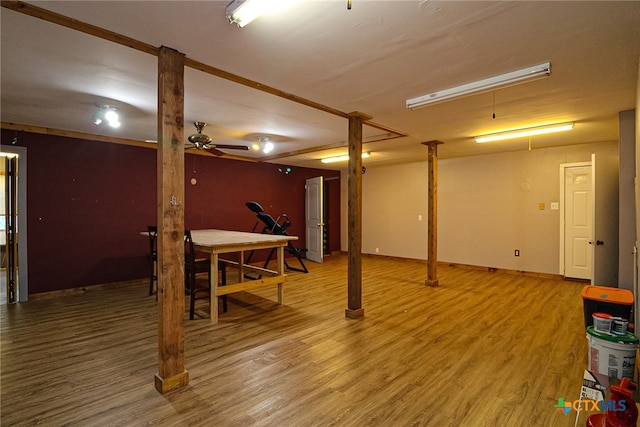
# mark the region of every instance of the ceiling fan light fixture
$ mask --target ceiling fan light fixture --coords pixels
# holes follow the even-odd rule
[[[332,156],[323,158],[322,157],[321,162],[326,164],[340,162],[349,160],[349,158],[348,153],[344,155]],[[362,159],[370,157],[370,152],[363,152],[361,156]]]
[[[406,100],[406,108],[411,110],[437,103],[474,94],[483,93],[498,88],[503,88],[547,77],[551,75],[551,65],[549,61],[541,64],[515,71],[496,76],[455,87],[431,93]]]
[[[99,111],[95,111],[97,112],[95,113],[92,120],[95,125],[99,126],[103,121],[102,116]]]
[[[195,121],[194,125],[196,128],[197,133],[193,134],[188,137],[188,141],[195,145],[196,149],[203,149],[205,145],[211,143],[212,141],[211,137],[202,133],[203,128],[206,126],[206,122]]]
[[[275,145],[270,141],[270,137],[266,136],[259,136],[257,142],[252,145],[255,150],[256,144],[260,150],[265,154],[272,152],[275,147]]]
[[[265,142],[262,152],[266,154],[270,153],[274,148],[274,144],[271,142],[269,141]]]
[[[560,123],[512,130],[477,136],[475,138],[476,143],[482,143],[512,139],[559,132],[571,130],[575,127],[573,122],[568,122],[566,123]]]
[[[92,120],[94,124],[99,126],[105,121],[113,128],[118,128],[121,124],[119,120],[119,115],[117,111],[117,108],[107,104],[98,104],[98,110],[95,112]]]

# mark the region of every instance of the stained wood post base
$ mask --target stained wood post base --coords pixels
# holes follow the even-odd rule
[[[425,281],[425,285],[431,287],[437,287],[439,286],[439,282],[438,279],[433,280],[431,279],[426,279]]]
[[[359,308],[354,310],[350,309],[346,309],[345,312],[345,317],[348,319],[356,319],[364,317],[364,308]]]
[[[189,378],[188,371],[184,370],[182,373],[165,379],[161,378],[160,374],[155,374],[155,387],[162,395],[172,390],[184,387],[189,384]]]

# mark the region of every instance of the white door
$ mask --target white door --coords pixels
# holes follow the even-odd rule
[[[564,167],[564,277],[589,280],[592,274],[592,247],[591,243],[593,232],[592,171],[592,165]]]
[[[320,263],[323,263],[323,231],[324,227],[323,214],[323,176],[312,178],[306,180],[306,190],[305,194],[306,200],[305,204],[306,210],[305,220],[307,255],[307,259]]]
[[[619,247],[618,227],[619,221],[619,191],[618,187],[619,171],[619,161],[617,156],[609,155],[594,155],[592,157],[592,170],[594,205],[594,231],[592,241],[593,266],[592,271],[591,284],[602,286],[618,286]]]
[[[590,280],[592,285],[609,286],[618,286],[618,178],[619,162],[617,157],[612,155],[597,155],[593,154],[591,162],[561,165],[562,184],[561,188],[563,204],[561,210],[561,271],[565,277]]]

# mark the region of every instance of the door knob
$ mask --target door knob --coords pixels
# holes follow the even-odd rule
[[[604,241],[598,240],[596,241],[596,245],[604,245]]]

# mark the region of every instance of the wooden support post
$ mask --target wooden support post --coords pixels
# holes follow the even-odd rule
[[[427,277],[425,281],[425,285],[434,287],[438,287],[437,270],[437,181],[438,177],[437,172],[437,145],[442,144],[442,141],[433,140],[421,143],[428,147],[428,210],[427,214],[428,218],[428,244]]]
[[[184,55],[172,49],[161,47],[158,52],[158,133],[157,156],[157,198],[158,244],[158,341],[159,371],[155,377],[155,388],[162,393],[186,386],[189,380],[188,373],[184,367],[184,228],[184,133]]]
[[[364,309],[362,305],[362,264],[361,260],[362,234],[362,132],[363,122],[372,118],[360,112],[349,113],[349,132],[348,151],[349,155],[348,176],[348,294],[348,307],[345,312],[346,318],[352,319],[364,317]]]

